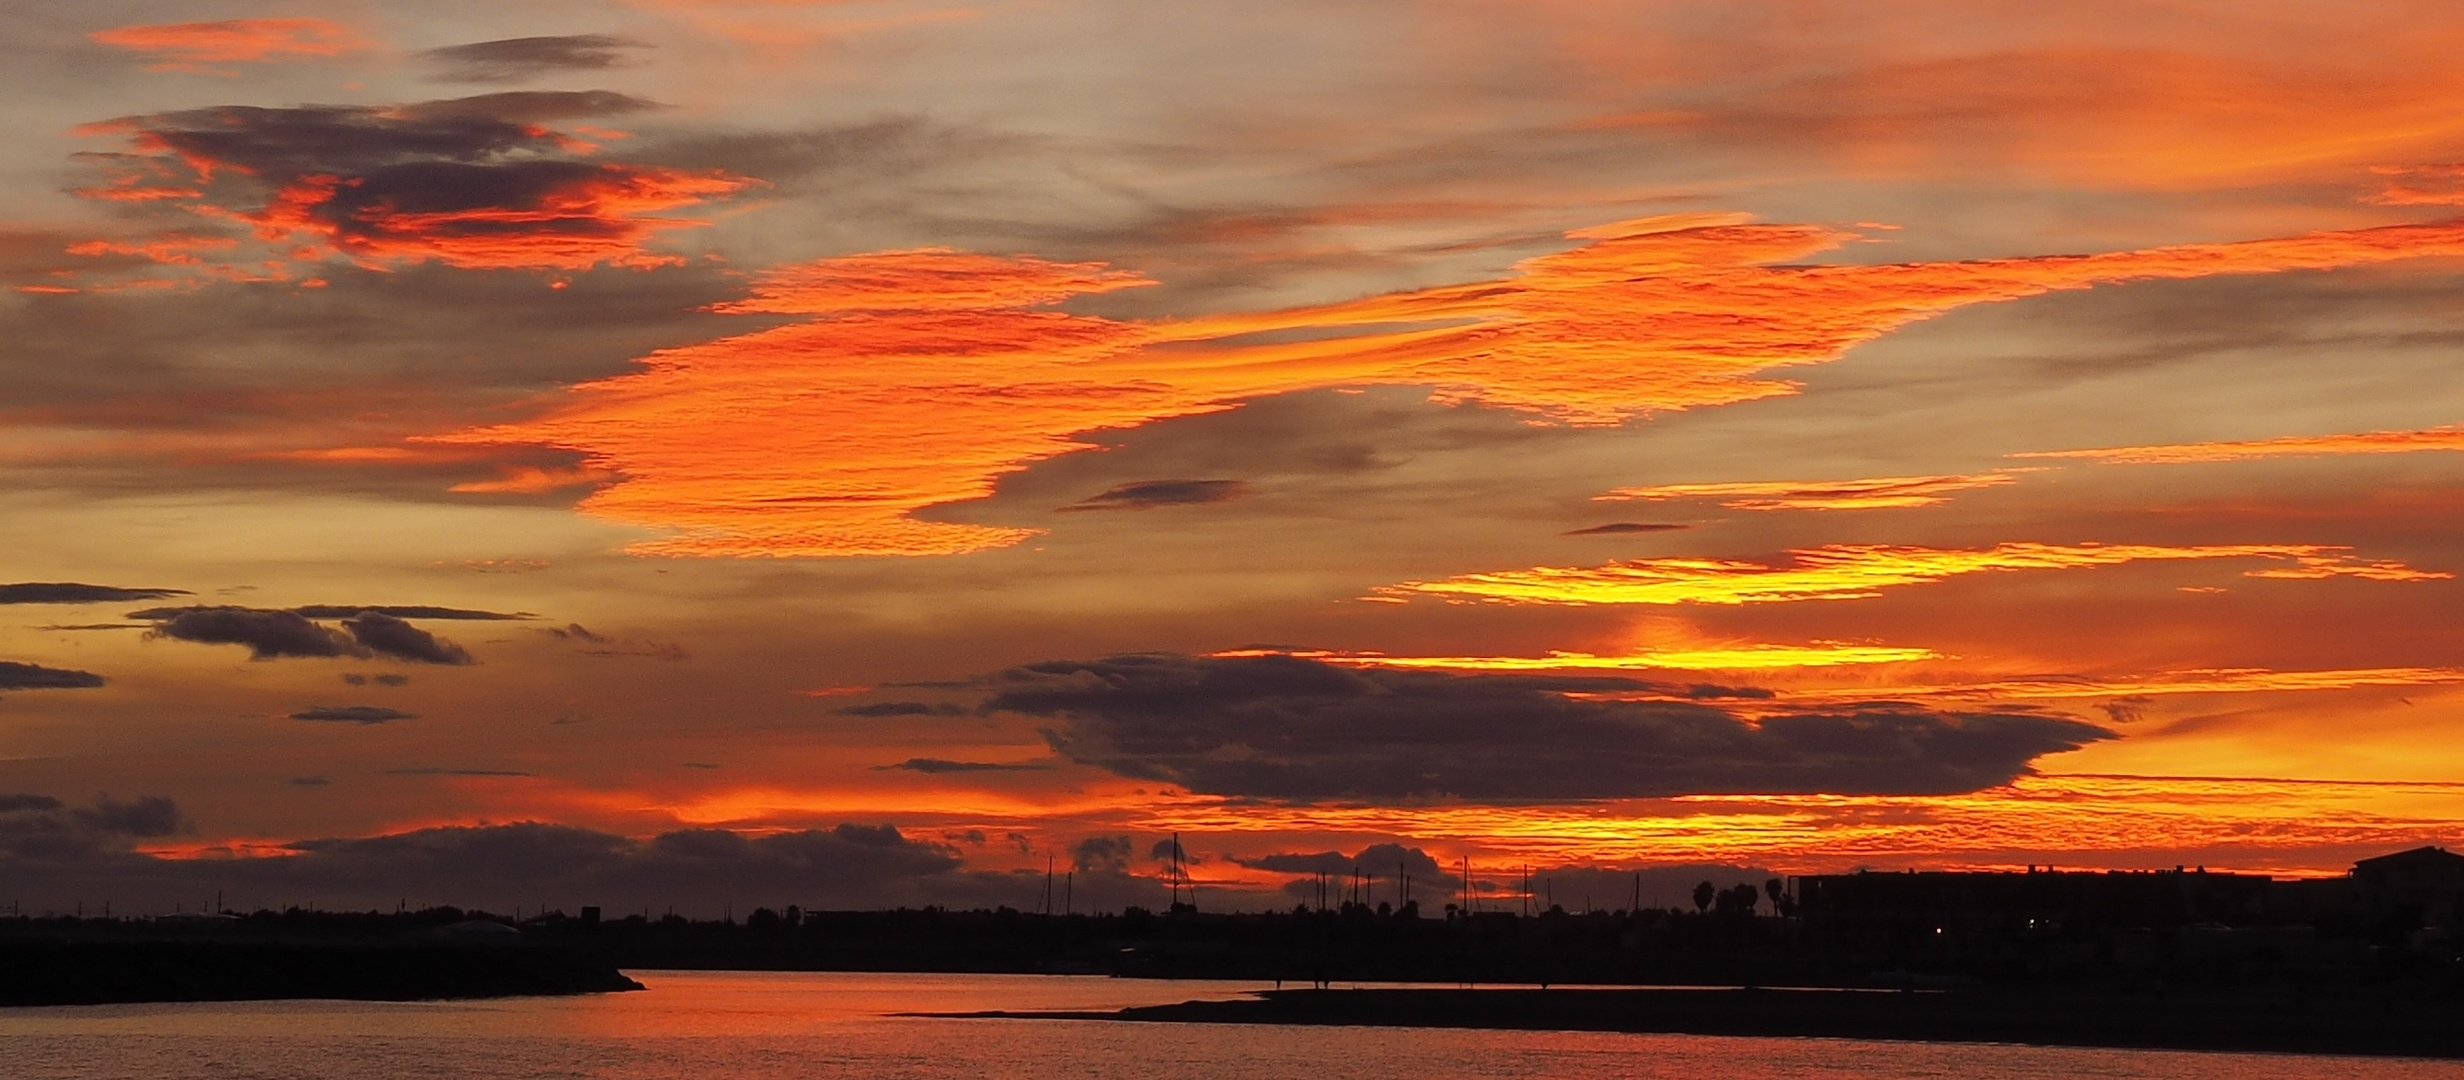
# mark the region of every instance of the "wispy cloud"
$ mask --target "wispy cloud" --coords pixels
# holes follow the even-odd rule
[[[1718,499],[1725,508],[1760,511],[1793,510],[1833,510],[1922,507],[1941,504],[1955,493],[2013,483],[2018,478],[2005,472],[1984,474],[1870,478],[1833,481],[1787,481],[1672,484],[1640,487],[1621,487],[1595,497],[1600,501],[1657,500],[1697,498]]]
[[[391,721],[416,718],[416,714],[389,708],[370,706],[313,706],[289,714],[289,718],[294,720],[351,723],[366,725],[380,724]]]
[[[626,62],[630,53],[651,47],[646,42],[606,33],[502,39],[427,50],[419,55],[439,68],[439,77],[445,81],[479,83],[507,83],[558,72],[601,70]]]
[[[2417,581],[2453,578],[2452,573],[2418,570],[2390,561],[2354,559],[2343,547],[2320,545],[2233,545],[2187,546],[2008,543],[1987,549],[1949,549],[1879,545],[1835,545],[1792,551],[1786,564],[1770,564],[1721,559],[1679,558],[1632,560],[1591,567],[1545,567],[1463,575],[1438,581],[1406,583],[1378,590],[1388,596],[1432,595],[1511,603],[1564,604],[1717,605],[1867,598],[1885,588],[1927,583],[1967,574],[2028,570],[2058,570],[2150,561],[2265,559],[2295,564],[2249,572],[2252,577],[2311,578],[2346,576],[2385,581]]]
[[[148,66],[154,70],[201,72],[215,70],[216,65],[330,58],[371,49],[375,44],[347,25],[319,18],[265,18],[120,27],[91,33],[90,40],[151,56],[158,61]]]
[[[1113,487],[1079,502],[1058,508],[1062,512],[1153,509],[1158,507],[1200,505],[1234,500],[1249,494],[1250,486],[1241,480],[1164,480],[1136,482]]]
[[[2110,464],[2176,464],[2244,461],[2280,457],[2395,454],[2435,451],[2464,451],[2464,426],[2447,426],[2411,431],[2383,431],[2315,436],[2291,436],[2253,440],[2151,445],[2080,450],[2027,452],[2010,455],[2017,458],[2090,460]]]

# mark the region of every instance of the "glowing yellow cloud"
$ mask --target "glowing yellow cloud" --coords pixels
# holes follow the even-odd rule
[[[2137,561],[2255,558],[2297,561],[2295,568],[2253,572],[2253,576],[2322,577],[2343,575],[2379,580],[2449,579],[2453,574],[2415,570],[2394,562],[2355,562],[2339,547],[2315,545],[2182,546],[2009,543],[1980,551],[1880,545],[1833,545],[1790,552],[1790,563],[1778,566],[1731,560],[1684,558],[1634,560],[1584,568],[1539,568],[1464,575],[1435,582],[1410,582],[1378,590],[1390,596],[1425,594],[1500,602],[1587,605],[1736,604],[1867,598],[1886,587],[1926,583],[1972,573],[2020,570],[2050,570],[2113,565]]]
[[[1790,701],[1849,700],[1944,697],[1968,698],[2069,699],[2193,694],[2321,691],[2370,687],[2464,685],[2464,668],[2400,667],[2286,672],[2263,669],[2201,669],[2122,678],[2022,678],[1963,683],[1878,686],[1790,691],[1783,696]]]

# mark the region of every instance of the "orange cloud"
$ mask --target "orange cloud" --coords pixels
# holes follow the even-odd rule
[[[149,70],[200,71],[213,64],[270,62],[289,59],[331,57],[368,49],[374,46],[349,27],[332,21],[314,18],[271,18],[121,27],[88,34],[90,40],[158,57],[162,62],[150,65]]]
[[[1822,482],[1750,482],[1682,484],[1619,488],[1595,497],[1596,501],[1659,500],[1682,498],[1720,498],[1725,508],[1760,511],[1804,509],[1825,510],[1923,507],[1940,504],[1952,493],[2012,483],[2017,477],[2004,473],[1987,474],[1873,478]]]
[[[1541,568],[1465,575],[1434,582],[1410,582],[1378,590],[1387,595],[1426,594],[1497,602],[1582,605],[1625,604],[1738,604],[1869,598],[1885,587],[1928,583],[1966,574],[2021,570],[2051,570],[2114,565],[2137,561],[2258,558],[2296,561],[2298,566],[2278,571],[2256,571],[2247,576],[2304,577],[2347,576],[2402,581],[2452,578],[2449,573],[2417,571],[2391,562],[2357,562],[2342,554],[2345,548],[2319,545],[2234,545],[2179,547],[2129,545],[2008,543],[1981,551],[1881,545],[1835,545],[1791,551],[1786,566],[1699,557],[1635,560],[1585,568]]]
[[[2327,268],[2464,251],[2464,222],[2323,233],[2272,240],[2087,255],[1888,265],[1810,266],[1797,263],[1851,237],[1815,226],[1746,224],[1729,215],[1631,221],[1572,233],[1585,245],[1519,263],[1517,277],[1282,311],[1130,323],[1040,309],[1054,299],[1144,283],[1143,277],[1102,266],[924,250],[852,256],[771,272],[734,311],[808,315],[810,321],[647,356],[640,372],[582,385],[544,404],[538,419],[443,436],[447,441],[545,444],[576,451],[628,479],[587,499],[585,511],[679,533],[634,550],[672,555],[941,555],[1018,542],[1032,530],[918,521],[914,510],[987,495],[998,476],[1085,446],[1074,435],[1232,407],[1245,398],[1318,387],[1375,384],[1433,385],[1438,399],[1523,411],[1539,422],[1606,426],[1655,412],[1725,404],[1792,392],[1792,385],[1755,377],[1770,368],[1833,361],[1861,342],[1965,305],[2124,281]]]
[[[2448,426],[2415,431],[2387,431],[2319,436],[2295,436],[2261,440],[2137,446],[2101,449],[2029,452],[2010,455],[2019,458],[2094,460],[2110,464],[2168,464],[2242,461],[2275,457],[2405,453],[2464,450],[2464,426]]]

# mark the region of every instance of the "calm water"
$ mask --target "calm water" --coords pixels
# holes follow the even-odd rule
[[[1185,1077],[1219,1080],[1320,1080],[1349,1077],[1713,1080],[1819,1080],[1844,1077],[2219,1080],[2259,1077],[2329,1077],[2369,1080],[2464,1078],[2464,1063],[1791,1039],[1345,1028],[1286,1028],[897,1018],[885,1014],[908,1010],[1087,1009],[1236,996],[1252,986],[1058,977],[645,972],[646,993],[465,1003],[292,1002],[0,1009],[0,1078],[81,1080],[499,1078],[518,1080],[778,1080],[809,1077],[1144,1080]]]

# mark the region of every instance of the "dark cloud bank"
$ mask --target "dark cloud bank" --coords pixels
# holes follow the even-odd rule
[[[614,914],[651,909],[711,918],[730,906],[739,917],[755,906],[860,909],[937,904],[960,906],[1032,905],[1042,891],[1043,874],[969,871],[956,846],[908,836],[891,826],[856,824],[752,837],[724,830],[687,829],[638,840],[576,827],[535,823],[425,829],[385,836],[295,841],[285,857],[168,859],[134,850],[140,841],[188,832],[186,817],[168,799],[103,800],[79,809],[44,795],[0,795],[0,880],[9,883],[0,903],[16,901],[29,913],[117,901],[121,912],[169,911],[175,902],[194,907],[222,892],[226,904],[241,909],[313,904],[325,908],[391,911],[398,902],[490,908],[602,906]],[[1075,897],[1084,906],[1161,905],[1162,887],[1116,872],[1080,875]],[[332,786],[326,777],[303,777],[292,784],[320,789]]]
[[[1456,674],[1348,668],[1291,656],[1213,658],[1152,654],[1028,665],[1000,674],[984,707],[1052,719],[1045,737],[1062,756],[1126,777],[1170,783],[1201,793],[1289,800],[1454,798],[1497,801],[1580,800],[1706,794],[1799,793],[1906,795],[1960,793],[1993,787],[2030,772],[2033,759],[2113,736],[2107,729],[2070,719],[2017,711],[1939,712],[1886,703],[1814,712],[1783,712],[1751,722],[1715,701],[1769,694],[1722,687],[1676,687],[1623,678]],[[1660,700],[1619,701],[1571,697],[1571,693],[1665,696]]]

